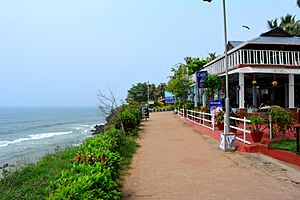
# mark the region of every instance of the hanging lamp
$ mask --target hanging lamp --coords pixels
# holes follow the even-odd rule
[[[256,79],[255,78],[255,73],[252,81],[252,85],[254,85],[254,87],[257,83]]]
[[[278,82],[276,80],[276,76],[274,74],[274,80],[272,82],[272,86],[275,87],[277,86]]]

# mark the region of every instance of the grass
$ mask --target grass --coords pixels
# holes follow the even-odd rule
[[[295,153],[296,153],[296,141],[293,140],[283,139],[284,140],[276,141],[271,142],[269,146],[272,148],[274,148],[282,150],[289,151]]]
[[[127,139],[124,146],[121,147],[120,152],[121,156],[125,159],[122,160],[121,166],[122,164],[122,169],[123,175],[125,174],[128,169],[131,163],[132,158],[138,146],[136,139],[139,137],[138,132],[140,130],[136,129],[138,130],[134,130],[131,134]]]
[[[44,199],[49,195],[48,186],[49,182],[55,178],[56,176],[60,174],[62,170],[66,169],[71,166],[67,162],[72,159],[75,155],[77,148],[75,147],[71,147],[64,150],[54,153],[46,156],[40,160],[35,164],[29,164],[22,166],[16,171],[0,180],[0,200],[23,199]]]

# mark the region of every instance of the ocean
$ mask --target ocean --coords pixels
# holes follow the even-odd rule
[[[19,162],[32,163],[46,154],[54,151],[59,148],[59,149],[81,144],[86,138],[91,137],[90,131],[95,124],[104,124],[104,119],[96,107],[56,107],[36,107],[32,108],[0,108],[0,167],[6,163],[11,164],[15,164]]]

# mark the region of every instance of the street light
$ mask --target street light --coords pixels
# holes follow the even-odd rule
[[[229,94],[228,72],[228,64],[227,47],[227,34],[226,17],[226,13],[225,0],[223,0],[223,11],[224,29],[224,36],[225,54],[225,58],[226,74],[225,79],[226,83],[226,88],[225,105],[226,108],[225,113],[225,122],[224,139],[224,149],[226,152],[226,139],[228,132],[229,134],[230,122],[230,114],[229,116],[230,111],[229,98]],[[203,0],[205,3],[205,1],[210,3],[213,0]]]
[[[148,84],[147,83],[148,96],[148,103],[147,103],[149,106],[149,98],[150,94],[149,81],[147,82]]]

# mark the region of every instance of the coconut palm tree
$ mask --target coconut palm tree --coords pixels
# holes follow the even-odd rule
[[[300,9],[300,0],[297,0],[297,5]]]
[[[277,20],[279,19],[275,19],[273,20],[269,20],[267,21],[268,25],[268,26],[270,29],[274,29],[274,28],[278,27],[278,25]]]
[[[213,60],[217,57],[216,52],[211,52],[211,54],[210,52],[206,58],[206,61],[209,62]]]
[[[267,21],[269,29],[275,29],[273,28],[279,27],[283,29],[285,31],[292,35],[296,36],[300,36],[300,21],[298,20],[296,20],[296,16],[295,15],[287,14],[286,16],[282,16],[280,19],[280,22],[278,26],[278,23],[277,18],[273,20],[269,20]]]
[[[158,85],[157,86],[155,90],[155,94],[157,97],[157,99],[161,97],[164,98],[164,94],[166,86],[166,84],[165,83],[161,83]]]

